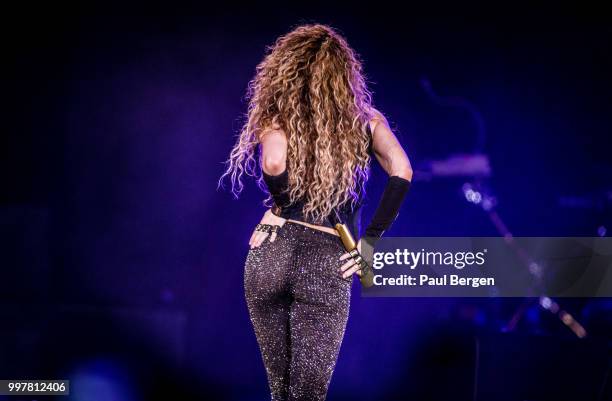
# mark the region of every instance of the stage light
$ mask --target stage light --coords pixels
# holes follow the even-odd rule
[[[540,305],[545,309],[549,310],[551,307],[553,302],[552,301],[549,297],[543,296],[544,297],[540,297]]]
[[[482,206],[485,211],[489,211],[492,210],[496,203],[496,199],[488,196],[484,198],[482,202]]]
[[[471,184],[467,183],[463,186],[464,197],[465,195],[466,200],[472,203],[476,204],[480,204],[483,198],[482,194],[478,191],[474,189],[473,188]]]

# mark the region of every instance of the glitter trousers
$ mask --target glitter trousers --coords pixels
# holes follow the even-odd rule
[[[338,236],[293,222],[287,221],[278,232],[274,242],[269,242],[269,237],[258,247],[250,249],[246,260],[244,276],[245,293],[248,309],[264,364],[273,401],[321,400],[325,399],[347,323],[351,291],[351,280],[342,278],[339,268],[344,262],[337,259],[346,252]]]

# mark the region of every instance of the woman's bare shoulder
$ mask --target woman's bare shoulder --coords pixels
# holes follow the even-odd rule
[[[374,133],[376,132],[376,129],[381,123],[383,127],[389,128],[388,120],[386,118],[378,109],[374,108],[372,108],[374,112],[374,117],[369,121],[371,132]]]

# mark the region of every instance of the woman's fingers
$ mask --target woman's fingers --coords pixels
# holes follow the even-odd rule
[[[344,260],[350,257],[351,257],[350,253],[348,252],[344,254],[338,259],[340,260]]]
[[[252,234],[249,240],[249,244],[250,246],[252,245],[254,240],[256,236],[259,231],[254,230],[252,233]]]
[[[343,272],[344,272],[349,268],[355,263],[353,259],[352,258],[346,262],[340,267],[340,271]]]
[[[343,278],[347,278],[349,277],[360,269],[359,265],[357,265],[355,264],[345,272],[344,272],[342,276]]]
[[[252,241],[250,242],[250,246],[251,248],[259,246],[262,242],[263,242],[262,237],[265,238],[268,234],[264,232],[260,231],[255,231],[253,237]]]
[[[256,230],[253,233],[249,241],[250,248],[261,246],[260,245],[264,242],[266,238],[270,237],[270,242],[274,242],[277,236],[277,231],[269,230],[269,232]],[[281,227],[281,225],[267,224],[273,228],[278,226],[277,230]]]
[[[266,239],[267,238],[271,235],[267,233],[263,233],[262,237],[261,235],[261,240],[259,241],[259,245],[263,244],[263,243]]]
[[[260,246],[270,235],[269,233],[264,233],[259,243]]]
[[[264,233],[261,231],[256,231],[255,234],[252,245],[254,246],[258,246],[260,239],[260,238]]]
[[[256,242],[255,246],[257,247],[261,245],[269,234],[265,232],[261,232],[261,234],[256,238]]]
[[[355,273],[356,273],[360,278],[362,274],[361,267],[358,263],[357,264],[353,258],[349,258],[351,259],[349,260],[342,265],[339,269],[343,274],[342,275],[343,279],[348,277]],[[344,255],[348,255],[350,254],[346,254]]]
[[[258,238],[263,232],[259,230],[255,229],[252,234],[250,238],[249,243],[250,247],[252,247],[257,244]]]

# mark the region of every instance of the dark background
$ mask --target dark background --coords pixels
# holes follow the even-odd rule
[[[477,150],[488,155],[493,175],[478,184],[498,201],[496,210],[515,236],[607,236],[611,230],[612,26],[605,14],[497,13],[481,17],[473,13],[446,14],[384,8],[264,8],[253,5],[249,8],[182,10],[128,16],[15,14],[3,29],[5,123],[0,150],[0,228],[2,275],[0,282],[0,378],[71,378],[74,400],[136,400],[169,399],[165,392],[174,391],[173,399],[264,400],[268,397],[266,378],[244,300],[242,271],[250,234],[264,212],[264,195],[249,178],[239,201],[216,185],[246,112],[245,88],[267,46],[298,23],[325,22],[339,29],[362,58],[376,107],[386,114],[417,171],[412,189],[389,236],[495,236],[499,233],[483,209],[466,201],[461,189],[467,177],[428,177],[427,162]],[[362,299],[355,281],[349,323],[329,392],[329,400],[471,399],[484,400],[597,400],[610,395],[610,300],[556,299],[586,327],[589,336],[581,341],[555,316],[538,307],[537,299]],[[385,182],[385,172],[375,162],[362,219],[369,220]],[[454,106],[458,97],[472,105],[484,123],[486,137],[479,150],[477,122],[466,108]],[[425,79],[440,96],[451,102],[438,102],[422,88]],[[512,330],[504,329],[518,310],[521,318]]]

